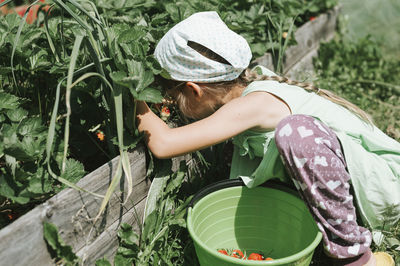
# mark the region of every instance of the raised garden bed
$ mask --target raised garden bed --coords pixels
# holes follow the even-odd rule
[[[89,194],[80,192],[70,188],[64,190],[24,215],[11,224],[0,230],[0,260],[8,265],[51,265],[55,263],[49,253],[43,237],[43,222],[54,223],[59,229],[59,233],[62,238],[82,260],[84,265],[93,265],[96,260],[104,257],[112,258],[118,247],[117,231],[121,223],[130,223],[137,232],[143,218],[143,213],[150,182],[146,177],[146,161],[144,147],[140,145],[128,154],[133,177],[133,192],[125,205],[120,204],[127,184],[122,182],[110,201],[103,216],[97,223],[93,225],[93,220],[99,209],[102,200]],[[285,54],[283,62],[283,73],[296,79],[305,71],[312,71],[311,58],[316,55],[320,42],[328,40],[334,35],[339,8],[335,9],[319,16],[314,20],[308,22],[299,28],[295,34],[297,45],[289,47]],[[104,195],[115,172],[119,156],[84,177],[76,184],[86,189]],[[273,70],[272,54],[267,54],[255,60],[252,65],[258,64],[263,65]],[[174,158],[175,164],[185,158]]]
[[[313,71],[312,58],[316,56],[321,42],[329,41],[334,37],[338,15],[341,9],[340,4],[328,12],[320,15],[315,19],[306,23],[302,26],[294,33],[297,45],[289,46],[286,50],[283,59],[283,66],[282,70],[283,75],[287,76],[294,79],[302,79],[311,75]],[[274,58],[271,53],[266,53],[266,54],[254,60],[251,65],[262,65],[272,70],[275,68]]]

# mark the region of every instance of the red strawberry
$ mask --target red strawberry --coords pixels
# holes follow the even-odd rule
[[[243,252],[237,249],[236,249],[232,251],[232,255],[230,256],[237,258],[243,258],[244,256]]]
[[[218,250],[219,253],[226,255],[228,255],[227,251],[223,249]]]
[[[261,254],[255,253],[251,253],[248,258],[248,260],[263,260],[263,256]]]

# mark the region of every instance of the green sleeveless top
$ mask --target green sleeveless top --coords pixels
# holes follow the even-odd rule
[[[375,243],[381,243],[382,237],[379,231],[383,228],[387,229],[399,222],[400,218],[400,143],[385,134],[375,126],[366,123],[345,108],[330,101],[312,92],[307,91],[299,87],[275,81],[254,81],[244,91],[242,96],[257,91],[264,91],[275,95],[283,100],[290,107],[292,114],[303,114],[312,116],[322,121],[334,131],[341,142],[351,178],[351,184],[354,190],[355,202],[364,224],[372,229]],[[272,178],[276,178],[286,182],[291,182],[280,158],[274,139],[274,131],[266,132],[257,132],[248,130],[233,138],[234,148],[230,178],[242,178],[245,184],[250,188],[257,186]],[[276,75],[262,66],[256,66],[257,72],[268,75]]]

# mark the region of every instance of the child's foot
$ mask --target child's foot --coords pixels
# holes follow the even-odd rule
[[[388,253],[384,252],[374,252],[370,259],[365,266],[395,266],[394,260],[393,259]],[[370,264],[370,262],[372,263],[374,264]]]

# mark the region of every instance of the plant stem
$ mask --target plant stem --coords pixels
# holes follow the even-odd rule
[[[133,113],[133,129],[135,135],[136,129],[136,119],[137,105],[137,101],[138,100],[134,99],[134,103],[133,110],[134,108]]]

